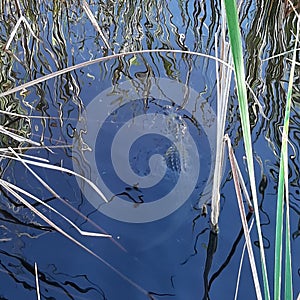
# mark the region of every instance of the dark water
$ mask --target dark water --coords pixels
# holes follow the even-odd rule
[[[50,160],[51,164],[73,170],[96,183],[108,200],[108,204],[83,180],[62,172],[38,167],[32,167],[61,198],[56,198],[19,162],[6,158],[1,159],[1,177],[38,197],[67,217],[83,230],[97,232],[101,229],[111,234],[113,239],[82,236],[62,218],[43,206],[30,200],[36,208],[97,255],[92,255],[53,229],[1,187],[1,217],[0,299],[36,299],[34,263],[38,264],[41,299],[221,299],[234,297],[244,241],[232,178],[228,162],[225,168],[221,192],[221,210],[218,235],[211,233],[209,221],[212,171],[214,163],[216,128],[216,78],[214,60],[201,56],[168,52],[130,55],[116,58],[79,68],[0,99],[1,110],[25,115],[29,117],[0,114],[2,126],[40,144],[36,147],[1,134],[1,147],[29,147],[23,153]],[[108,41],[109,49],[95,30],[78,2],[0,2],[1,92],[66,67],[110,54],[145,49],[179,49],[214,55],[214,36],[220,25],[220,6],[216,1],[110,1],[90,2],[89,6]],[[251,96],[250,103],[252,133],[263,236],[271,288],[273,279],[276,196],[282,126],[290,64],[283,56],[262,62],[265,58],[292,49],[293,45],[291,30],[295,30],[296,19],[292,13],[285,16],[285,5],[272,1],[243,2],[241,12],[248,81],[263,107],[264,118]],[[289,176],[293,265],[295,298],[299,291],[299,211],[299,70],[296,70],[290,128]],[[243,174],[247,178],[236,94],[232,84],[229,101],[226,130],[230,137]],[[255,293],[248,259],[245,253],[237,299],[255,299]],[[21,11],[40,41],[33,37],[23,22],[8,50],[3,50]],[[253,228],[252,238],[256,258],[259,263],[256,232]],[[205,202],[208,214],[202,210]]]

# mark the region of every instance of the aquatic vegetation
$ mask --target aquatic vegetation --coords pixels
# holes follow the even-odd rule
[[[285,206],[286,233],[285,250],[285,299],[293,298],[291,248],[300,231],[291,234],[290,210],[297,213],[298,162],[299,146],[295,145],[299,135],[299,124],[293,110],[292,93],[297,93],[297,41],[292,36],[298,16],[289,0],[284,5],[273,1],[241,2],[239,15],[234,1],[225,0],[220,7],[206,1],[186,2],[143,1],[95,2],[55,1],[51,4],[44,1],[15,1],[14,6],[5,0],[0,0],[0,40],[2,68],[0,85],[1,201],[3,247],[12,247],[10,243],[22,243],[22,236],[28,236],[38,244],[41,238],[51,241],[50,232],[57,232],[93,257],[83,257],[87,262],[84,270],[71,269],[70,274],[63,274],[56,262],[44,264],[38,261],[38,253],[32,252],[28,262],[22,256],[26,257],[26,246],[16,247],[21,255],[2,250],[4,275],[16,273],[16,281],[26,281],[24,293],[36,288],[39,297],[62,294],[71,299],[81,296],[106,299],[106,295],[117,295],[112,282],[119,286],[118,280],[126,280],[126,293],[141,293],[147,298],[182,297],[182,291],[191,291],[191,297],[212,297],[212,286],[231,263],[238,260],[237,249],[245,236],[235,288],[235,299],[239,294],[244,253],[247,248],[257,299],[263,298],[257,268],[261,266],[265,299],[281,298],[281,260],[283,240],[282,233]],[[266,224],[275,218],[266,207],[266,199],[274,198],[273,185],[277,196],[274,285],[270,284],[270,253],[267,242],[273,246],[272,233],[265,233]],[[226,248],[227,230],[241,228],[230,250]],[[108,268],[94,273],[92,268],[95,258]],[[233,212],[234,191],[236,195],[242,224]],[[293,60],[283,59],[284,51],[293,47]],[[278,42],[266,31],[279,27]],[[35,277],[22,279],[17,267]],[[258,240],[250,223],[254,211]],[[9,223],[21,227],[14,238]],[[288,141],[293,145],[294,157],[288,157]],[[197,280],[203,268],[203,290]],[[275,17],[285,10],[286,21]],[[272,157],[265,158],[266,148],[272,149]],[[224,222],[228,206],[230,225]],[[190,275],[188,283],[184,272],[180,268],[186,268]],[[153,249],[166,259],[160,262]],[[257,247],[260,254],[260,264],[256,258]],[[234,70],[236,87],[231,78]],[[191,263],[197,272],[191,274]],[[210,215],[210,225],[204,218]],[[163,250],[163,241],[169,248]],[[16,263],[11,268],[10,260]]]

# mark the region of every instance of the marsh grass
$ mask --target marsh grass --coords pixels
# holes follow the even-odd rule
[[[297,20],[297,29],[291,69],[289,79],[286,104],[282,137],[279,176],[277,200],[276,228],[275,245],[275,259],[274,282],[274,298],[279,300],[281,296],[282,260],[283,238],[283,229],[284,205],[286,209],[285,214],[285,264],[284,262],[285,270],[284,275],[285,299],[293,299],[292,271],[291,244],[290,227],[289,196],[288,167],[288,145],[289,125],[293,85],[296,62],[297,48],[299,39],[300,25],[300,17],[297,13],[298,22]],[[293,8],[293,4],[290,1],[290,3]]]
[[[44,215],[26,200],[21,194],[26,196],[45,206],[49,209],[54,212],[65,220],[81,234],[87,236],[112,238],[109,234],[105,234],[92,232],[86,232],[77,227],[74,223],[52,207],[44,203],[43,201],[27,191],[9,183],[3,180],[0,180],[0,184],[12,195],[58,232],[103,263],[127,282],[136,288],[151,299],[155,299],[144,289],[98,255],[82,243],[66,232],[66,231]],[[40,182],[42,186],[53,194],[53,196],[67,204],[64,200],[30,167],[30,165],[39,167],[45,169],[53,170],[69,174],[69,175],[76,176],[90,185],[103,201],[108,202],[104,195],[95,184],[83,176],[71,170],[53,165],[43,158],[28,156],[23,158],[15,150],[22,151],[22,148],[14,149],[10,147],[2,151],[2,157],[18,161],[23,164],[36,179]],[[145,50],[116,54],[85,62],[50,74],[38,79],[29,82],[5,92],[0,93],[0,97],[5,97],[19,91],[23,91],[28,88],[42,82],[77,69],[106,60],[114,59],[118,57],[148,53],[173,53],[195,55],[205,57],[217,61],[232,70],[232,67],[226,62],[221,59],[205,54],[188,51],[176,50],[171,49],[155,50]],[[8,131],[9,136],[20,142],[27,142],[37,147],[37,143],[16,134],[13,134],[4,127],[2,131],[4,134]],[[31,116],[20,115],[21,117],[29,117]],[[3,115],[8,112],[2,111]],[[50,146],[48,151],[52,151]],[[74,211],[79,214],[78,210]]]
[[[293,299],[291,259],[290,234],[289,199],[288,186],[288,158],[287,154],[289,123],[291,104],[292,90],[294,79],[294,73],[296,61],[296,53],[297,49],[300,19],[298,15],[296,38],[294,46],[292,65],[290,73],[283,129],[280,162],[277,202],[276,227],[275,248],[274,292],[274,299],[281,299],[281,287],[282,267],[283,227],[283,211],[284,203],[286,203],[286,222],[285,226],[286,230],[285,249],[286,256],[285,259],[285,272],[284,276],[285,282],[285,299]],[[245,77],[244,64],[240,30],[235,0],[224,0],[225,4],[229,34],[234,63],[236,84],[237,83],[238,96],[245,149],[247,159],[247,163],[253,200],[260,249],[261,261],[261,265],[264,287],[264,299],[270,299],[270,294],[267,269],[261,230],[260,218],[259,214],[255,180],[255,176],[253,160],[249,115]],[[262,299],[257,286],[257,298]],[[294,5],[289,1],[292,7]]]
[[[211,223],[214,231],[218,232],[218,221],[220,210],[220,190],[223,173],[225,153],[224,146],[225,146],[224,139],[225,126],[230,88],[232,73],[233,69],[224,64],[220,64],[218,60],[218,51],[216,51],[217,97],[217,125],[216,148],[216,152],[214,174],[211,203]],[[220,33],[221,38],[218,44],[219,34],[215,34],[215,48],[219,50],[221,60],[228,62],[231,67],[232,61],[232,57],[230,53],[229,43],[226,40],[226,26],[225,22],[222,22]],[[222,4],[222,19],[225,20],[225,14],[224,7]]]
[[[270,299],[270,295],[267,271],[266,262],[263,244],[263,240],[261,230],[261,225],[259,211],[259,206],[257,197],[255,176],[253,158],[253,154],[251,138],[250,123],[247,96],[247,91],[245,79],[245,73],[243,56],[241,36],[238,18],[238,14],[235,0],[225,0],[225,5],[230,42],[234,65],[239,105],[241,122],[242,126],[246,157],[247,157],[247,164],[249,175],[251,190],[253,201],[255,215],[260,249],[261,264],[265,293],[265,299]],[[257,290],[257,296],[261,298],[259,294],[259,290]]]
[[[228,148],[230,162],[243,228],[257,296],[258,299],[262,299],[261,291],[250,233],[251,227],[247,224],[243,195],[250,210],[254,209],[260,248],[260,254],[264,288],[264,299],[270,299],[269,283],[263,243],[257,197],[249,116],[243,54],[241,43],[240,30],[235,0],[224,0],[232,54],[234,65],[233,69],[229,47],[225,35],[226,29],[224,21],[221,30],[221,43],[217,47],[221,55],[212,56],[205,54],[191,51],[168,49],[156,49],[132,51],[120,53],[114,53],[93,15],[86,1],[83,1],[82,8],[101,37],[106,47],[112,51],[112,55],[95,59],[62,69],[8,90],[0,93],[0,98],[4,99],[8,96],[20,91],[25,92],[29,88],[66,73],[101,62],[131,55],[141,55],[147,53],[172,53],[201,56],[216,61],[218,100],[218,118],[216,166],[213,187],[211,220],[213,231],[217,233],[218,229],[220,186],[222,178],[225,155],[225,147]],[[294,50],[288,90],[282,142],[278,191],[278,204],[276,226],[276,232],[274,288],[274,299],[280,299],[281,275],[281,260],[283,240],[282,236],[284,199],[286,202],[286,233],[285,248],[286,252],[285,273],[286,282],[285,283],[286,299],[292,299],[291,257],[290,244],[287,157],[289,120],[294,67],[297,63],[295,58],[298,36],[297,36]],[[69,174],[78,177],[92,187],[104,202],[108,201],[102,191],[92,182],[83,176],[66,168],[55,166],[45,159],[22,154],[26,149],[35,147],[39,148],[44,146],[30,139],[13,132],[4,126],[0,126],[0,132],[20,143],[26,143],[33,146],[27,147],[1,149],[1,157],[17,161],[24,165],[29,172],[38,180],[40,184],[54,196],[70,207],[50,185],[33,170],[32,166]],[[57,231],[102,262],[126,281],[147,296],[153,298],[149,293],[94,252],[44,215],[24,198],[29,198],[43,205],[60,217],[79,232],[83,236],[112,238],[106,233],[83,231],[73,222],[58,211],[31,193],[2,179],[0,185],[12,195]],[[253,204],[252,204],[231,145],[231,141],[225,131],[225,125],[231,78],[231,74],[234,69],[237,87],[243,133]],[[8,49],[21,23],[24,23],[34,38],[38,39],[25,18],[21,15],[7,42],[6,49]],[[39,290],[37,265],[35,264],[36,283],[37,293],[39,300]],[[18,115],[23,118],[45,118],[32,116]],[[1,110],[1,114],[19,115]],[[50,151],[55,151],[55,147],[46,148]],[[225,20],[225,13],[223,9],[223,20]],[[99,229],[99,224],[92,224]],[[81,214],[76,209],[75,213]],[[215,42],[217,46],[217,35]],[[70,147],[66,145],[60,147]]]

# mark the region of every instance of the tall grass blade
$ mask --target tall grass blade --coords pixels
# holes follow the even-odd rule
[[[245,236],[246,243],[249,257],[250,264],[252,272],[257,298],[257,299],[262,300],[262,296],[259,282],[258,277],[253,250],[251,242],[250,233],[247,222],[245,210],[242,197],[240,181],[239,177],[240,177],[238,170],[236,166],[236,162],[230,140],[227,134],[225,136],[225,140],[227,143],[229,152],[229,156],[235,187],[241,219]]]
[[[112,242],[125,252],[127,252],[127,250],[102,228],[97,224],[93,221],[87,217],[81,212],[72,206],[69,202],[65,200],[61,197],[35,172],[28,166],[28,162],[33,160],[25,160],[23,157],[34,159],[38,161],[44,161],[48,162],[48,160],[43,159],[39,157],[35,157],[23,154],[19,154],[10,147],[8,149],[13,153],[15,157],[5,156],[7,155],[1,155],[1,158],[5,157],[6,158],[14,159],[15,158],[22,163],[37,180],[50,192],[63,203],[76,213],[87,221],[100,231],[103,233],[91,232],[83,231],[78,227],[70,220],[50,206],[40,200],[27,192],[23,190],[18,188],[18,192],[20,192],[40,203],[56,213],[66,220],[70,224],[82,235],[86,236],[101,237],[105,237],[110,238]],[[97,193],[101,192],[100,190],[96,191]],[[90,180],[86,181],[90,184]],[[14,186],[14,190],[18,187]]]
[[[37,36],[36,36],[31,28],[31,27],[28,22],[24,16],[21,16],[18,20],[13,30],[10,35],[10,37],[6,44],[5,49],[6,51],[9,48],[12,41],[16,34],[18,29],[22,22],[26,25],[30,32],[33,36],[35,38],[40,41]]]
[[[19,187],[8,182],[2,181],[9,187],[13,190],[26,196],[32,199],[51,210],[62,218],[67,222],[74,228],[83,236],[97,237],[101,237],[110,238],[111,236],[112,235],[94,232],[84,231],[80,229],[77,225],[65,216],[55,209],[37,197],[23,189]],[[1,179],[0,182],[2,182]]]
[[[10,137],[19,142],[26,142],[32,145],[39,146],[40,146],[40,143],[36,142],[19,135],[12,132],[8,130],[4,127],[1,124],[0,126],[0,133],[4,134]]]
[[[238,288],[241,275],[242,267],[243,262],[246,248],[246,241],[243,247],[242,253],[239,266],[238,275],[238,280],[237,280],[235,293],[234,300],[238,300]],[[249,227],[249,228],[250,233],[254,224],[254,220],[253,218]]]
[[[20,161],[23,165],[24,163],[26,164],[38,166],[42,168],[43,168],[64,172],[71,175],[76,176],[84,181],[88,184],[89,184],[92,189],[106,202],[108,203],[109,202],[107,199],[98,187],[94,183],[83,176],[69,169],[50,164],[32,160],[25,159],[19,158],[21,157],[7,156],[2,156],[8,158]]]
[[[14,93],[20,91],[37,84],[56,77],[69,72],[91,65],[104,61],[130,55],[142,54],[151,53],[173,53],[193,55],[204,57],[215,60],[232,69],[232,66],[226,62],[222,60],[211,55],[196,52],[192,51],[188,51],[169,49],[150,49],[148,50],[140,50],[115,54],[103,57],[98,58],[81,63],[51,73],[16,87],[6,91],[0,93],[0,98]]]
[[[245,73],[240,29],[239,25],[237,9],[235,0],[224,0],[225,5],[229,36],[234,64],[235,76],[237,87],[238,97],[243,135],[246,156],[247,158],[247,165],[249,174],[250,184],[253,200],[254,210],[258,235],[260,251],[261,264],[264,287],[265,300],[269,300],[270,296],[268,278],[261,230],[257,196],[255,178],[252,148],[250,125],[248,109],[247,93],[245,79]]]
[[[108,49],[112,50],[105,36],[99,26],[92,12],[89,7],[88,3],[84,0],[82,2],[82,6],[87,15],[95,29],[97,30],[101,37],[107,48]]]
[[[285,228],[286,226],[285,241],[285,299],[293,299],[292,277],[291,258],[290,233],[289,204],[288,179],[288,143],[289,123],[293,85],[297,51],[297,47],[299,39],[300,22],[300,18],[298,17],[296,37],[291,68],[289,79],[288,89],[283,128],[280,162],[279,177],[277,199],[276,225],[275,246],[275,260],[274,283],[274,300],[280,299],[281,295],[282,256],[283,236],[283,225],[284,203],[284,197],[286,201],[286,220]]]
[[[215,48],[219,50],[216,52],[216,67],[217,89],[217,126],[216,149],[213,183],[212,189],[211,212],[211,221],[212,229],[217,232],[218,230],[218,222],[220,206],[220,187],[223,173],[224,151],[224,146],[225,144],[223,139],[224,135],[228,100],[229,99],[230,85],[232,73],[232,69],[218,62],[218,51],[220,52],[220,58],[225,61],[228,61],[231,66],[232,59],[230,52],[230,47],[228,42],[226,42],[226,24],[223,22],[221,26],[221,40],[219,45],[218,41],[219,37],[217,32],[215,36]],[[223,20],[226,19],[224,7],[222,4],[222,16]]]
[[[72,236],[66,232],[58,226],[52,221],[44,215],[15,191],[8,182],[4,181],[5,180],[0,179],[0,185],[4,188],[24,205],[37,215],[49,225],[55,229],[56,231],[60,233],[74,243],[103,263],[105,265],[138,290],[142,293],[148,296],[149,294],[148,292],[117,269],[105,260],[102,258],[89,248],[80,242]]]
[[[35,271],[35,276],[36,288],[37,296],[37,300],[41,300],[40,293],[39,282],[38,275],[38,271],[37,264],[36,261],[34,265]]]

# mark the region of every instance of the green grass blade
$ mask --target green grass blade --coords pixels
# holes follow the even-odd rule
[[[292,268],[291,249],[290,229],[289,206],[288,202],[287,201],[286,212],[286,249],[285,268],[285,299],[293,299],[293,293],[292,274]]]
[[[259,213],[256,189],[254,168],[251,137],[250,125],[248,109],[247,92],[246,88],[244,64],[240,30],[239,25],[237,9],[235,0],[224,0],[231,48],[234,64],[236,82],[237,86],[238,96],[243,134],[245,149],[247,160],[247,164],[249,175],[255,215],[260,247],[261,264],[264,286],[264,291],[265,299],[269,300],[270,298],[268,279],[264,252],[262,235],[261,231]]]
[[[285,243],[286,247],[285,264],[285,299],[293,299],[291,260],[290,235],[288,189],[288,142],[289,122],[291,105],[292,91],[296,61],[298,38],[300,27],[300,19],[298,19],[297,26],[297,31],[292,63],[289,80],[285,113],[283,129],[280,162],[279,177],[277,199],[276,225],[275,246],[275,257],[274,280],[274,300],[280,299],[281,293],[281,276],[282,268],[281,264],[282,258],[283,228],[283,220],[284,196],[286,196],[286,238]]]

